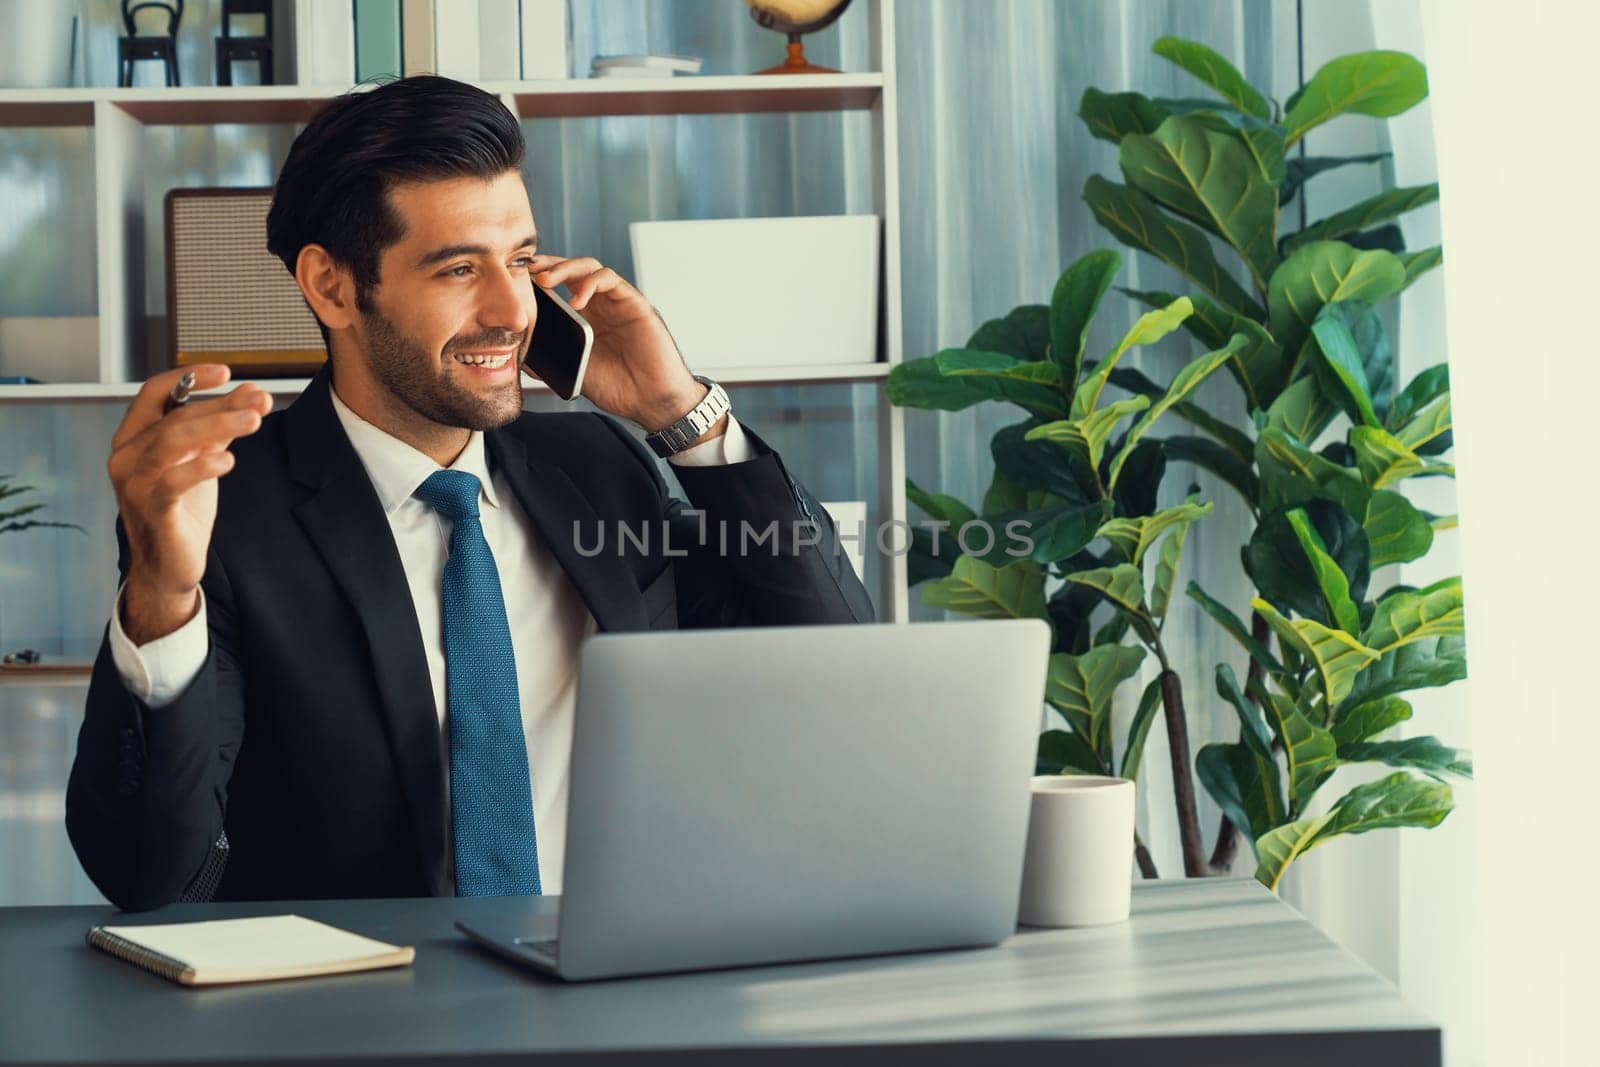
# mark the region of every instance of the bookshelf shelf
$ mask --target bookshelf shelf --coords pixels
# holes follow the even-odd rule
[[[878,381],[887,377],[890,366],[883,362],[857,364],[718,368],[695,368],[697,372],[711,377],[728,387],[842,383]],[[0,385],[0,401],[52,403],[67,402],[126,401],[137,393],[142,383],[135,382]],[[276,396],[297,396],[310,382],[305,378],[274,378],[270,379],[243,379],[230,383],[229,390],[248,380]],[[524,394],[535,395],[549,392],[542,383],[525,382]]]
[[[866,110],[874,106],[882,92],[882,74],[772,76],[685,76],[672,79],[558,79],[517,82],[480,82],[481,87],[509,101],[521,118],[549,118]],[[329,99],[352,89],[348,85],[275,87],[109,88],[38,90],[0,90],[0,127],[93,126],[96,103],[112,105],[144,125],[281,124],[307,122]]]

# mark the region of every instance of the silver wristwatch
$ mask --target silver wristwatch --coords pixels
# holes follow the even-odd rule
[[[695,380],[707,386],[710,390],[705,398],[677,422],[661,430],[647,434],[645,441],[658,456],[665,458],[686,449],[731,409],[731,403],[725,389],[712,379],[699,375],[694,375]]]

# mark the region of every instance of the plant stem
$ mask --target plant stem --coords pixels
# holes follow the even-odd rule
[[[1201,877],[1207,875],[1206,862],[1198,820],[1192,774],[1190,750],[1180,676],[1172,670],[1162,647],[1157,641],[1156,651],[1163,668],[1160,678],[1161,691],[1169,744],[1175,800],[1177,811],[1185,873],[1187,877]]]
[[[1159,878],[1159,874],[1152,857],[1147,847],[1140,838],[1136,831],[1134,837],[1134,854],[1142,877],[1148,880]]]
[[[1236,829],[1226,815],[1221,815],[1216,840],[1210,861],[1210,867],[1213,873],[1223,874],[1230,868],[1238,847],[1239,836]],[[1253,612],[1251,622],[1252,637],[1259,643],[1266,645],[1271,638],[1270,627],[1262,616]],[[1251,656],[1247,673],[1247,694],[1252,688],[1249,683],[1258,681],[1264,676],[1264,668],[1255,658]],[[1253,695],[1248,698],[1255,702]]]

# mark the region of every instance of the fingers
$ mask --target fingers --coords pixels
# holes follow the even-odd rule
[[[576,310],[583,308],[594,295],[615,290],[624,284],[623,279],[611,268],[603,268],[568,286],[572,296],[569,304]]]
[[[144,382],[131,403],[113,438],[113,448],[142,431],[162,418],[164,403],[173,388],[184,374],[192,372],[194,376],[193,391],[213,389],[225,384],[231,376],[231,369],[225,364],[199,364],[189,367],[177,367],[153,376]]]
[[[205,481],[218,478],[233,468],[236,459],[231,451],[223,450],[206,453],[192,459],[166,468],[153,483],[148,494],[149,501],[158,510],[164,510],[174,504],[187,492]]]
[[[136,496],[147,490],[171,468],[189,462],[196,456],[223,452],[236,439],[256,432],[271,407],[271,396],[257,386],[247,384],[220,398],[186,405],[131,436],[119,431],[122,439],[113,450],[108,465],[111,481],[120,494],[125,492]]]
[[[602,268],[599,261],[590,256],[556,261],[539,269],[534,276],[535,281],[546,288],[553,288],[556,284],[567,283],[570,288],[572,281]]]

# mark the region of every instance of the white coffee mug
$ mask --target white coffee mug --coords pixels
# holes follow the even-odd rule
[[[1135,786],[1131,780],[1098,776],[1042,775],[1032,778],[1032,797],[1018,921],[1033,926],[1093,926],[1123,921],[1129,917],[1135,823]]]

